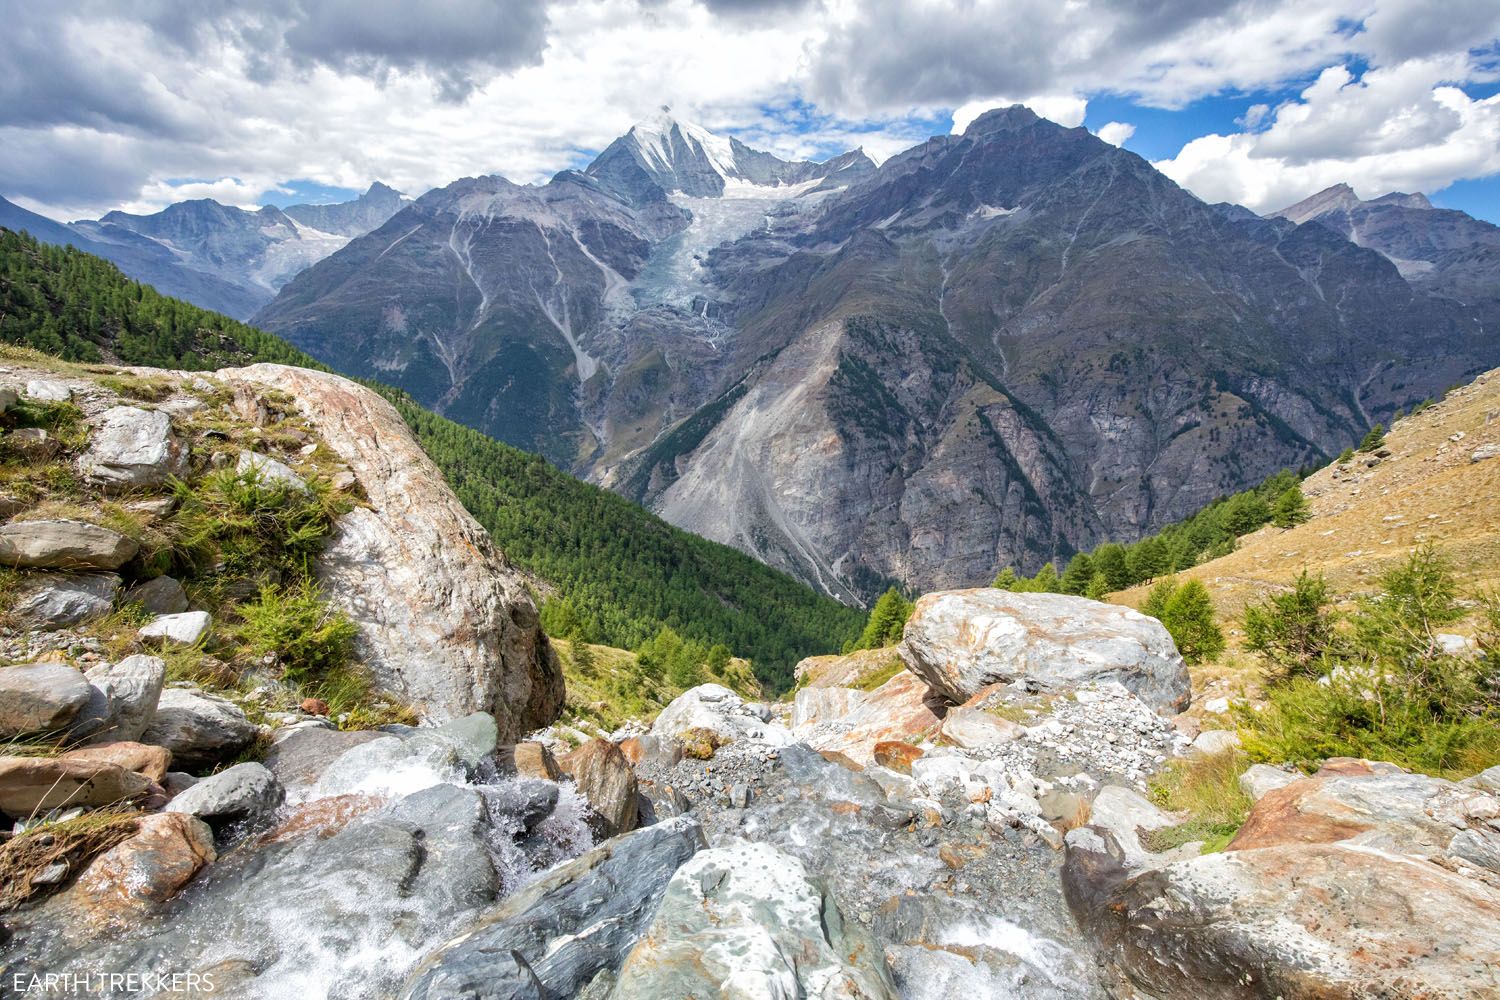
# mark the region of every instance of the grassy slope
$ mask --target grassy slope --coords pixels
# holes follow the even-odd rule
[[[681,531],[621,497],[572,478],[545,462],[425,410],[389,386],[372,386],[392,400],[464,502],[512,560],[559,589],[577,605],[594,638],[616,646],[634,647],[667,624],[689,639],[728,645],[736,654],[753,659],[759,677],[775,690],[791,685],[791,667],[804,656],[836,650],[863,625],[863,612],[842,606],[739,552]],[[200,370],[255,361],[270,361],[323,369],[322,365],[268,333],[161,295],[128,279],[108,262],[77,251],[41,246],[23,236],[0,229],[0,338],[70,358]]]
[[[1500,458],[1472,463],[1471,454],[1485,444],[1500,446],[1500,420],[1489,419],[1500,410],[1500,369],[1450,392],[1441,402],[1395,423],[1385,441],[1392,455],[1370,468],[1363,453],[1344,465],[1333,464],[1312,474],[1302,484],[1312,515],[1306,523],[1286,530],[1268,526],[1241,538],[1235,551],[1178,574],[1202,580],[1212,593],[1222,616],[1237,624],[1246,606],[1291,583],[1303,569],[1326,577],[1334,594],[1367,592],[1384,571],[1408,556],[1417,545],[1429,542],[1450,559],[1465,589],[1491,589],[1500,583]],[[1151,588],[1142,585],[1112,596],[1111,600],[1139,607]]]

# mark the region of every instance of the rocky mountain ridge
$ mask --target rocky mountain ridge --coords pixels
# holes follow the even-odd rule
[[[150,216],[113,211],[96,220],[80,220],[67,224],[56,223],[0,199],[0,225],[29,232],[43,241],[71,245],[113,261],[132,278],[150,283],[163,292],[243,320],[270,301],[291,277],[343,247],[349,240],[379,226],[410,200],[378,181],[354,201],[336,204],[267,206],[253,212],[204,199],[175,203]]]
[[[941,136],[830,188],[787,165],[755,175],[737,146],[675,122],[639,127],[588,168],[532,190],[485,178],[442,189],[293,281],[258,320],[336,367],[393,381],[438,410],[644,502],[678,525],[742,549],[847,600],[867,600],[892,579],[920,589],[976,584],[1008,563],[1030,568],[1106,538],[1133,538],[1275,471],[1331,456],[1391,411],[1496,363],[1484,315],[1440,289],[1411,282],[1384,256],[1325,227],[1223,212],[1193,198],[1134,155],[1015,107],[983,114],[963,135]],[[1470,271],[1481,285],[1499,276],[1480,263]]]

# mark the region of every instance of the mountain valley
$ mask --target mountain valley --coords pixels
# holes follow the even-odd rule
[[[426,194],[379,228],[296,276],[255,319],[337,369],[399,385],[427,406],[644,503],[677,525],[742,549],[846,601],[866,602],[893,580],[915,589],[980,583],[1006,564],[1032,569],[1108,538],[1133,539],[1282,468],[1321,463],[1392,412],[1500,362],[1493,336],[1500,272],[1485,250],[1492,226],[1433,212],[1448,232],[1441,280],[1417,280],[1400,246],[1362,245],[1337,229],[1204,205],[1134,155],[1015,107],[983,114],[961,135],[939,136],[876,167],[857,152],[820,164],[784,162],[666,114],[636,126],[582,171],[565,171],[538,188],[475,177]],[[1409,205],[1397,229],[1416,231],[1428,218]]]

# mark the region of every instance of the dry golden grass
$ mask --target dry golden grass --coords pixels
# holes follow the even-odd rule
[[[1326,577],[1334,594],[1349,595],[1372,592],[1380,575],[1427,541],[1448,558],[1465,590],[1500,588],[1500,457],[1474,463],[1469,456],[1482,445],[1500,445],[1500,369],[1485,374],[1424,411],[1396,422],[1385,439],[1391,455],[1370,468],[1364,464],[1370,456],[1358,453],[1350,463],[1331,465],[1311,475],[1304,483],[1312,517],[1305,524],[1286,530],[1269,526],[1241,539],[1235,552],[1179,574],[1204,581],[1231,630],[1241,620],[1245,607],[1290,584],[1303,569]],[[1111,596],[1112,601],[1138,607],[1151,589],[1143,585]]]

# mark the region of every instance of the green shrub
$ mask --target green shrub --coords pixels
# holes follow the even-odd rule
[[[274,655],[282,666],[286,678],[294,682],[324,677],[347,666],[352,658],[354,641],[358,633],[357,626],[344,614],[327,603],[314,582],[304,579],[290,586],[262,588],[258,599],[241,607],[240,635],[249,651],[258,656]]]
[[[1335,642],[1333,619],[1329,611],[1330,599],[1326,582],[1321,576],[1313,577],[1303,570],[1291,591],[1274,595],[1261,604],[1248,607],[1245,614],[1245,648],[1262,654],[1289,674],[1308,674]]]
[[[352,508],[352,502],[322,479],[312,479],[305,491],[249,471],[218,470],[191,485],[179,481],[173,484],[180,505],[173,522],[173,561],[192,575],[211,575],[220,588],[237,580],[263,578],[269,574],[283,574],[298,578],[305,576],[310,562],[322,548],[336,517]]]
[[[1410,769],[1450,777],[1464,777],[1500,762],[1500,603],[1483,601],[1478,653],[1448,654],[1437,640],[1438,630],[1465,615],[1449,565],[1432,549],[1424,546],[1381,579],[1381,593],[1363,601],[1341,634],[1334,625],[1306,627],[1314,611],[1320,613],[1325,597],[1312,588],[1289,610],[1262,610],[1272,628],[1312,637],[1299,647],[1295,642],[1266,641],[1268,656],[1306,655],[1321,644],[1321,653],[1294,672],[1269,684],[1261,711],[1238,710],[1244,747],[1255,759],[1291,763],[1309,770],[1328,757],[1351,756],[1385,760]],[[1338,641],[1325,641],[1325,634],[1335,634]]]

